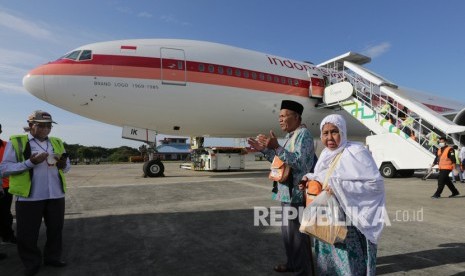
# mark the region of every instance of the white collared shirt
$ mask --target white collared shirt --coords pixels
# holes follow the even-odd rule
[[[15,152],[11,142],[8,142],[4,154],[3,160],[0,165],[0,169],[3,176],[8,176],[12,174],[23,172],[32,168],[33,170],[33,175],[30,196],[26,198],[18,196],[16,200],[23,201],[37,201],[41,200],[62,198],[65,196],[59,176],[58,170],[56,166],[50,166],[46,160],[39,164],[35,165],[29,159],[23,162],[19,162],[17,161]],[[36,139],[30,134],[28,134],[29,143],[31,148],[31,154],[46,152],[50,155],[54,154],[52,145],[49,139],[42,141],[42,142]],[[70,162],[68,157],[66,167],[62,170],[65,172],[69,171],[70,167]]]

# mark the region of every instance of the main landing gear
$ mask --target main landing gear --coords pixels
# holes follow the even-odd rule
[[[144,177],[163,177],[164,175],[164,166],[161,160],[160,160],[158,156],[155,156],[156,150],[156,144],[157,143],[151,142],[147,144],[149,145],[146,150],[147,150],[148,157],[149,160],[144,163],[143,167]]]
[[[145,162],[143,166],[144,177],[160,177],[164,176],[164,166],[162,162],[156,154],[156,142],[148,142],[148,147],[140,148],[141,152],[143,150],[148,156],[148,161]],[[191,149],[202,149],[204,145],[204,137],[191,137]]]
[[[144,173],[144,177],[160,177],[164,176],[164,166],[162,162],[158,159],[153,159],[155,160],[150,160],[144,163],[143,168]]]

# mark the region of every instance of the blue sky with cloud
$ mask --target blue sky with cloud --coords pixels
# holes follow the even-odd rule
[[[53,131],[54,135],[63,137],[66,142],[111,147],[123,145],[138,146],[138,142],[121,139],[121,130],[117,127],[96,122],[62,110],[43,102],[28,94],[22,86],[22,78],[30,69],[59,57],[78,46],[99,41],[138,38],[180,38],[211,41],[226,44],[299,60],[307,60],[318,63],[349,51],[360,52],[372,57],[372,62],[365,67],[400,85],[442,95],[465,102],[465,89],[461,82],[465,77],[465,38],[463,34],[465,2],[458,0],[439,1],[425,0],[403,1],[399,0],[317,1],[293,0],[288,1],[264,0],[243,0],[229,1],[207,0],[151,0],[129,1],[105,0],[94,1],[84,0],[78,2],[49,0],[40,1],[32,5],[30,1],[0,1],[0,122],[3,126],[2,139],[21,131],[28,114],[35,109],[49,110],[59,123]]]

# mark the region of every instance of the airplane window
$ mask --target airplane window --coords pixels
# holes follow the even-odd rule
[[[222,66],[219,66],[218,68],[218,72],[219,74],[223,74],[224,72],[224,70]]]
[[[200,72],[204,72],[205,70],[205,65],[203,64],[199,64],[199,70]]]
[[[294,85],[297,86],[299,86],[299,80],[295,79],[294,81]]]
[[[90,50],[83,50],[80,56],[79,55],[79,59],[80,61],[91,60],[92,56],[92,51]]]
[[[178,61],[178,69],[182,70],[183,68],[183,61]]]
[[[274,82],[279,83],[279,77],[278,76],[274,76]]]
[[[257,74],[254,72],[252,72],[252,77],[255,81],[257,78]]]
[[[281,82],[282,84],[286,84],[286,78],[285,77],[281,77]]]
[[[271,75],[267,75],[267,77],[266,75],[267,81],[271,82],[272,80],[272,76]]]
[[[260,80],[264,81],[262,80],[265,80],[265,75],[262,73],[261,72],[259,76]]]
[[[235,75],[238,77],[242,76],[241,75],[241,73],[240,69],[236,69],[235,71]]]
[[[73,60],[77,60],[78,57],[81,51],[79,49],[78,51],[74,51],[64,56],[63,58]]]
[[[208,71],[211,73],[214,73],[214,65],[209,65],[208,67]]]
[[[249,72],[248,71],[244,71],[243,74],[245,78],[249,78]]]
[[[232,75],[233,70],[231,69],[233,68],[227,68],[227,75]]]
[[[293,85],[293,82],[291,78],[288,78],[288,83],[289,85]]]

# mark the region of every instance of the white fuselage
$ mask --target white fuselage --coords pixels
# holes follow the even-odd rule
[[[188,136],[237,137],[247,137],[272,130],[283,135],[279,128],[278,117],[281,100],[288,99],[297,101],[304,105],[303,122],[317,137],[319,132],[319,124],[324,116],[336,111],[314,108],[319,100],[309,97],[309,90],[316,90],[324,88],[323,73],[313,65],[262,53],[214,43],[186,40],[162,39],[149,39],[147,40],[128,40],[105,42],[86,45],[75,49],[65,57],[41,66],[31,71],[23,80],[24,85],[30,93],[41,99],[71,112],[106,123],[121,126],[130,126],[155,130],[160,133]],[[347,118],[349,135],[362,137],[368,134],[368,130],[354,119],[340,111]]]

